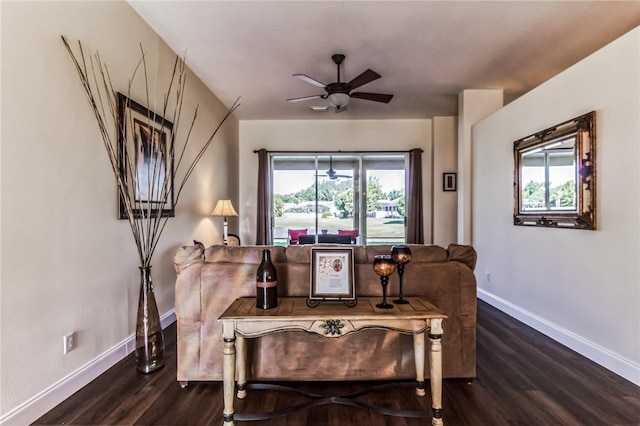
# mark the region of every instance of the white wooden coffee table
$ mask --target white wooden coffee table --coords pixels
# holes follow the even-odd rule
[[[237,368],[238,399],[246,398],[246,369],[245,338],[254,338],[274,333],[290,331],[303,331],[329,338],[338,338],[352,332],[370,329],[381,329],[413,335],[417,385],[416,394],[422,396],[426,395],[424,374],[425,364],[425,332],[429,330],[430,349],[429,353],[430,371],[430,384],[432,400],[432,425],[442,425],[442,354],[441,350],[442,322],[447,316],[423,297],[406,297],[410,304],[396,305],[391,309],[381,309],[374,306],[379,302],[379,298],[361,297],[355,307],[348,307],[341,303],[326,302],[315,308],[310,308],[306,303],[306,298],[299,297],[293,298],[286,297],[278,299],[278,307],[270,310],[256,309],[255,298],[237,298],[220,317],[223,329],[224,347],[223,351],[224,361],[223,368],[224,406],[223,413],[225,426],[234,425],[234,413],[235,373]]]

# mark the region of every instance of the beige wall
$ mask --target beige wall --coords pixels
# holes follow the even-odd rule
[[[139,43],[143,43],[147,56],[151,86],[154,93],[160,80],[163,89],[172,69],[174,54],[126,3],[119,2],[1,2],[2,31],[1,236],[0,309],[1,313],[0,418],[129,337],[134,331],[138,289],[138,261],[128,223],[116,219],[116,186],[94,119],[81,89],[77,75],[60,39],[62,33],[73,41],[80,40],[92,51],[99,50],[102,59],[108,66],[116,89],[124,91],[139,58]],[[234,119],[227,123],[202,161],[184,193],[175,218],[170,219],[154,258],[153,275],[161,315],[173,310],[175,273],[171,262],[175,248],[196,238],[208,244],[220,240],[221,224],[209,216],[217,199],[230,197],[237,205],[237,171],[232,165],[238,161],[238,121]],[[196,104],[200,105],[198,121],[192,137],[193,148],[187,153],[193,155],[196,147],[215,126],[223,115],[224,107],[194,76],[189,75],[182,129],[186,129]],[[78,333],[78,348],[66,355],[62,355],[62,336],[73,331]],[[140,88],[133,91],[135,100],[144,99]]]
[[[457,117],[434,117],[433,122],[433,224],[432,228],[433,243],[444,247],[457,242],[457,227],[458,199],[457,192],[443,192],[443,173],[457,172],[458,163],[457,134]]]
[[[472,244],[472,193],[473,189],[472,174],[472,162],[473,156],[471,132],[472,126],[491,114],[499,110],[503,105],[503,90],[475,89],[462,90],[458,97],[458,156],[457,227],[457,243],[462,244]]]
[[[640,386],[640,177],[638,170],[640,159],[640,28],[637,28],[508,105],[473,127],[473,242],[479,254],[476,272],[481,297]],[[513,141],[585,113],[596,110],[598,223],[595,231],[513,226]]]
[[[311,150],[330,151],[361,151],[408,150],[414,148],[423,148],[423,198],[425,202],[424,222],[425,226],[425,242],[431,242],[431,174],[430,167],[432,160],[432,120],[334,120],[240,121],[240,145],[239,162],[240,190],[240,230],[243,243],[251,244],[255,242],[257,179],[257,155],[252,151],[263,148],[272,151],[307,151]]]

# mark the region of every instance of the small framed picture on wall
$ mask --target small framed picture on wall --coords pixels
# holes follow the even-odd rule
[[[451,173],[443,173],[443,191],[448,192],[455,192],[457,189],[457,174],[453,172],[449,172]]]

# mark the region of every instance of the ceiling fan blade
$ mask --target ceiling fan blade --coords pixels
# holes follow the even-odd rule
[[[370,69],[368,69],[362,73],[349,82],[347,85],[349,88],[349,90],[352,90],[369,83],[381,77],[378,73]]]
[[[385,103],[389,103],[394,96],[389,94],[371,93],[363,92],[357,92],[349,94],[351,98],[356,98],[373,101]]]
[[[286,101],[291,102],[296,102],[309,100],[314,99],[322,98],[324,96],[320,95],[312,95],[314,96],[310,96],[295,98],[286,99]]]
[[[302,74],[293,74],[293,76],[298,78],[313,85],[323,88],[325,88],[326,86],[327,85],[306,75]]]

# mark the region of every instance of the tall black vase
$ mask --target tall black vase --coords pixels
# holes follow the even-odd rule
[[[139,372],[147,374],[164,367],[164,337],[154,293],[151,275],[151,266],[146,267],[140,267],[140,290],[136,328],[136,367]]]

